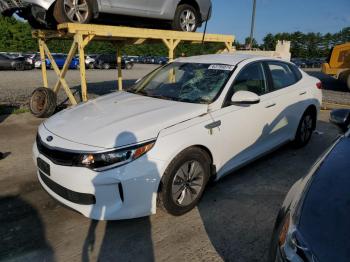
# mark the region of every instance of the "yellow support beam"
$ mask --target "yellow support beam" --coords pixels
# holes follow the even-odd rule
[[[82,101],[88,101],[84,49],[91,40],[98,40],[111,41],[115,43],[117,47],[117,54],[118,74],[117,78],[118,86],[118,91],[123,89],[121,64],[122,60],[121,47],[127,44],[146,44],[163,42],[168,49],[168,53],[169,61],[173,61],[175,57],[175,49],[181,41],[192,43],[210,42],[223,43],[228,52],[232,52],[232,44],[234,41],[234,37],[229,35],[210,34],[206,34],[203,41],[203,33],[195,33],[165,30],[136,28],[119,26],[112,26],[88,24],[80,24],[68,23],[58,25],[58,30],[33,30],[32,35],[38,39],[40,55],[42,62],[42,77],[44,86],[48,88],[48,83],[45,59],[46,54],[58,78],[53,88],[54,92],[58,92],[62,85],[72,105],[77,103],[65,79],[70,63],[78,50],[80,70],[81,87]],[[51,54],[45,42],[47,39],[73,39],[73,43],[69,52],[62,70],[60,71]],[[175,72],[168,76],[170,81],[174,81],[175,77]]]
[[[75,54],[77,49],[77,45],[75,41],[73,41],[73,43],[67,56],[66,60],[62,69],[60,73],[59,78],[56,83],[53,89],[54,92],[57,94],[61,86],[61,79],[65,79],[64,78],[68,70],[72,60]]]
[[[72,105],[78,104],[77,103],[67,83],[64,78],[60,78],[60,75],[61,73],[54,59],[45,43],[43,43],[43,46],[46,54],[51,63],[51,64],[63,87]]]
[[[76,34],[75,39],[76,43],[77,41],[78,48],[79,60],[80,68],[81,88],[81,93],[83,102],[86,102],[88,99],[87,92],[86,73],[85,63],[84,44],[84,40],[83,35],[79,33],[80,34]]]
[[[43,84],[44,87],[48,88],[48,82],[47,75],[46,62],[45,51],[44,49],[45,41],[41,38],[38,39],[40,55],[41,63],[42,74]]]
[[[123,90],[122,72],[122,58],[121,45],[116,45],[117,49],[117,63],[118,79],[117,77],[118,81],[118,90],[121,91]]]
[[[183,41],[195,41],[202,42],[203,37],[203,33],[184,32],[168,30],[150,29],[138,28],[119,26],[96,25],[94,24],[84,24],[67,23],[58,25],[58,34],[62,35],[65,34],[69,34],[73,35],[79,33],[86,35],[94,35],[97,37],[102,37],[106,40],[119,40],[112,38],[137,39],[155,39],[159,40],[164,39],[173,39]],[[203,42],[234,42],[234,37],[229,35],[211,34],[206,34]]]

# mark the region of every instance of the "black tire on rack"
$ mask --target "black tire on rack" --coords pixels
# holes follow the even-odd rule
[[[57,99],[56,95],[53,91],[53,90],[48,88],[42,87],[38,87],[40,88],[35,89],[32,94],[30,99],[30,103],[29,104],[31,113],[35,116],[39,118],[45,118],[51,116],[55,111],[57,104]]]

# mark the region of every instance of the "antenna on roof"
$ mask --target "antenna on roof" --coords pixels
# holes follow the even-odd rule
[[[210,14],[211,14],[212,7],[210,7],[208,11],[208,13],[206,19],[205,26],[203,34],[202,41],[201,54],[203,54],[204,50],[204,43],[207,27],[207,26]]]

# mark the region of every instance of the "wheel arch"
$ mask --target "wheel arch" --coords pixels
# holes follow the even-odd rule
[[[88,0],[91,4],[93,16],[94,20],[95,19],[98,17],[99,13],[99,1],[97,0]],[[58,0],[49,0],[51,1],[47,10],[48,13],[51,17],[53,14],[53,10],[57,1]]]
[[[196,0],[181,0],[178,4],[178,6],[185,4],[191,5],[192,6],[196,9],[199,14],[200,14],[200,10],[201,11],[199,6]]]
[[[197,144],[193,145],[183,148],[173,155],[170,160],[168,165],[165,169],[164,172],[176,157],[184,151],[189,149],[192,148],[197,148],[201,150],[207,154],[210,159],[210,180],[215,180],[216,176],[216,167],[214,163],[214,159],[212,153],[209,148],[203,145]],[[159,182],[158,188],[157,192],[160,192],[162,188],[162,177]],[[163,173],[162,176],[163,178]]]
[[[313,116],[314,117],[313,120],[313,130],[317,129],[316,128],[317,118],[318,113],[317,115],[317,109],[315,105],[313,104],[312,104],[308,106],[304,112],[305,115],[306,112],[310,112]]]

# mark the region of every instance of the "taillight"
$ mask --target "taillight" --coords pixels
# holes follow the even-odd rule
[[[316,86],[318,89],[322,89],[322,82],[318,82],[317,81]]]

